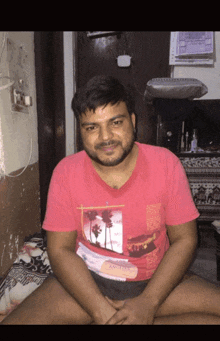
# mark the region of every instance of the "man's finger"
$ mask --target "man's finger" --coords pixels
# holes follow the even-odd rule
[[[105,297],[110,304],[116,309],[119,310],[117,309],[121,309],[124,305],[125,301],[114,301],[109,298],[106,296]]]
[[[127,315],[126,311],[122,309],[122,310],[117,311],[107,322],[106,324],[109,325],[114,325],[119,324],[119,323],[124,321],[127,317]]]

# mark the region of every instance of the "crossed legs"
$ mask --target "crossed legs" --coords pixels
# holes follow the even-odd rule
[[[220,324],[220,288],[196,276],[193,276],[182,281],[172,292],[167,298],[158,310],[154,322],[156,324]],[[36,290],[29,296],[9,315],[2,321],[2,324],[89,324],[93,322],[90,317],[82,308],[63,288],[55,278],[49,278]]]
[[[155,320],[155,324],[220,324],[220,288],[195,275],[194,275],[182,281],[171,293],[158,310]]]

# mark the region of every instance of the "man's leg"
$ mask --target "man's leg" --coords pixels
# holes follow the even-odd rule
[[[181,282],[172,292],[167,298],[158,310],[155,319],[155,324],[220,324],[220,289],[197,276],[194,276]],[[2,322],[2,324],[89,324],[92,322],[90,317],[72,297],[66,292],[55,278],[49,278],[37,289],[29,296],[8,316]]]
[[[191,324],[202,323],[206,321],[208,324],[212,321],[220,324],[220,288],[197,276],[191,276],[191,277],[183,281],[178,285],[176,287],[167,298],[158,310],[156,316],[158,320],[155,319],[155,323],[169,323],[173,324],[174,320],[176,324],[180,324],[182,320],[184,324],[191,323]]]
[[[171,316],[157,317],[154,321],[154,325],[219,325],[220,323],[220,317],[212,315],[205,314],[199,313],[189,313],[187,314]]]
[[[44,283],[38,288],[29,296],[3,320],[1,324],[89,324],[92,322],[90,317],[73,298],[69,295],[55,278],[49,278],[44,281]]]

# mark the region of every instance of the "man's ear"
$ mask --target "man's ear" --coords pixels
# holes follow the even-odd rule
[[[131,114],[131,120],[135,131],[136,125],[136,117],[134,113]]]

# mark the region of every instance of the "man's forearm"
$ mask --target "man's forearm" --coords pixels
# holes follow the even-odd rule
[[[172,244],[166,253],[143,293],[141,295],[144,300],[146,299],[148,303],[151,302],[153,307],[156,311],[175,287],[181,279],[185,273],[192,259],[196,246],[196,241],[179,240]]]
[[[89,315],[93,318],[95,322],[101,323],[105,323],[116,311],[109,303],[102,294],[99,289],[91,275],[86,265],[82,259],[73,252],[67,249],[63,249],[50,255],[51,264],[54,272],[60,282],[70,295],[76,299]]]

